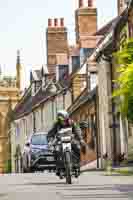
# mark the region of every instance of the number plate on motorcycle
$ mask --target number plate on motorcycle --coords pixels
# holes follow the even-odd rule
[[[54,157],[47,157],[47,161],[54,161]]]

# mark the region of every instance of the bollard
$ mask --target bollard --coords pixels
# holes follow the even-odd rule
[[[111,176],[112,174],[112,161],[111,160],[107,160],[106,163],[106,176]]]

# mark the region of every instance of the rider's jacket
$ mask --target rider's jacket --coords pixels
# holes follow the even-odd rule
[[[56,121],[53,126],[52,128],[48,133],[48,140],[50,140],[50,138],[54,138],[58,132],[61,128],[65,128],[72,127],[72,131],[75,141],[79,141],[81,143],[83,140],[82,133],[80,128],[78,124],[76,124],[73,120],[67,119],[69,120],[66,120],[64,124],[60,123],[60,121]]]

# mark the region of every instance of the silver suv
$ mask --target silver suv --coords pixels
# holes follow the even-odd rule
[[[50,170],[55,170],[55,160],[53,152],[50,150],[48,146],[47,135],[46,133],[42,133],[38,132],[40,133],[35,133],[29,137],[29,138],[24,147],[24,149],[22,157],[22,168],[24,173],[29,172],[39,171]]]

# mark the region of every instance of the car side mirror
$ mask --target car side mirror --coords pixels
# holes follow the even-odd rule
[[[30,145],[30,143],[28,142],[24,145],[27,147],[31,146]]]

